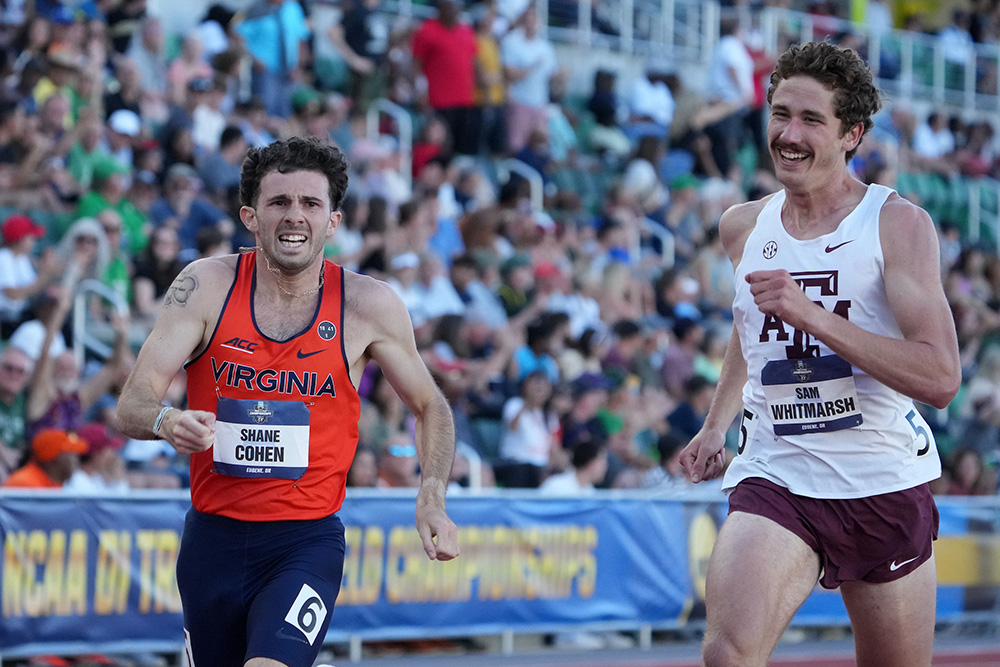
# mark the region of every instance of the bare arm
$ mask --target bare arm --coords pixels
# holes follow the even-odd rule
[[[202,346],[208,331],[208,323],[217,317],[233,271],[224,258],[196,261],[185,268],[174,281],[167,293],[157,322],[142,348],[122,392],[116,412],[117,427],[123,434],[140,439],[164,438],[182,454],[203,451],[212,445],[214,438],[215,415],[210,412],[190,410],[172,410],[165,415],[158,435],[153,433],[152,427],[163,406],[163,399],[170,383],[187,359]]]
[[[902,331],[902,340],[869,332],[812,302],[786,271],[765,271],[750,273],[747,278],[756,303],[762,312],[776,316],[784,322],[821,340],[840,356],[887,386],[912,398],[939,408],[945,408],[957,392],[961,380],[959,355],[955,327],[941,282],[937,238],[931,219],[925,211],[901,198],[893,198],[884,206],[880,221],[881,243],[885,259],[884,279],[889,305]]]
[[[432,559],[449,560],[458,556],[457,529],[445,513],[445,493],[455,453],[455,431],[450,407],[418,354],[409,317],[404,304],[387,284],[372,281],[367,283],[359,305],[366,311],[363,317],[369,321],[373,333],[367,352],[380,367],[389,383],[416,418],[416,442],[421,470],[421,482],[417,500],[417,528],[428,556]]]
[[[716,477],[724,467],[723,449],[727,430],[742,406],[742,389],[747,380],[747,366],[738,333],[734,326],[726,351],[719,381],[709,411],[702,428],[680,454],[680,462],[687,476],[695,483]],[[734,268],[739,265],[746,239],[752,230],[763,202],[753,202],[731,208],[720,218],[720,235]]]

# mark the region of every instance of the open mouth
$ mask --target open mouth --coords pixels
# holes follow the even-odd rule
[[[777,152],[784,162],[795,163],[803,161],[808,157],[807,153],[800,152],[784,149],[779,149]]]
[[[308,240],[306,236],[301,234],[287,233],[289,234],[283,234],[278,237],[279,242],[283,247],[292,248],[298,247],[304,244]]]

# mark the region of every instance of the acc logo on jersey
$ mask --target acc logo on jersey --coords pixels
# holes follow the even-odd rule
[[[776,242],[772,240],[766,243],[763,248],[763,255],[765,259],[770,259],[774,257],[778,251],[778,247]]]
[[[266,423],[273,414],[273,411],[267,409],[267,403],[264,401],[258,401],[255,408],[248,410],[248,416],[252,419],[254,423],[261,424]]]
[[[321,339],[328,341],[332,340],[336,336],[337,332],[336,325],[329,321],[323,321],[317,325],[317,332]]]

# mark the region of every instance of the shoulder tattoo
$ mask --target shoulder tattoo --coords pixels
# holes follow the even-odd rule
[[[198,286],[198,282],[192,271],[184,270],[176,277],[167,292],[164,298],[164,306],[178,305],[182,307],[187,305],[187,303]]]

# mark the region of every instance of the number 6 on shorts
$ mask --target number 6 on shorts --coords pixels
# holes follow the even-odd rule
[[[327,614],[327,608],[317,592],[307,584],[303,584],[295,600],[286,615],[284,620],[300,630],[306,637],[312,646]]]

